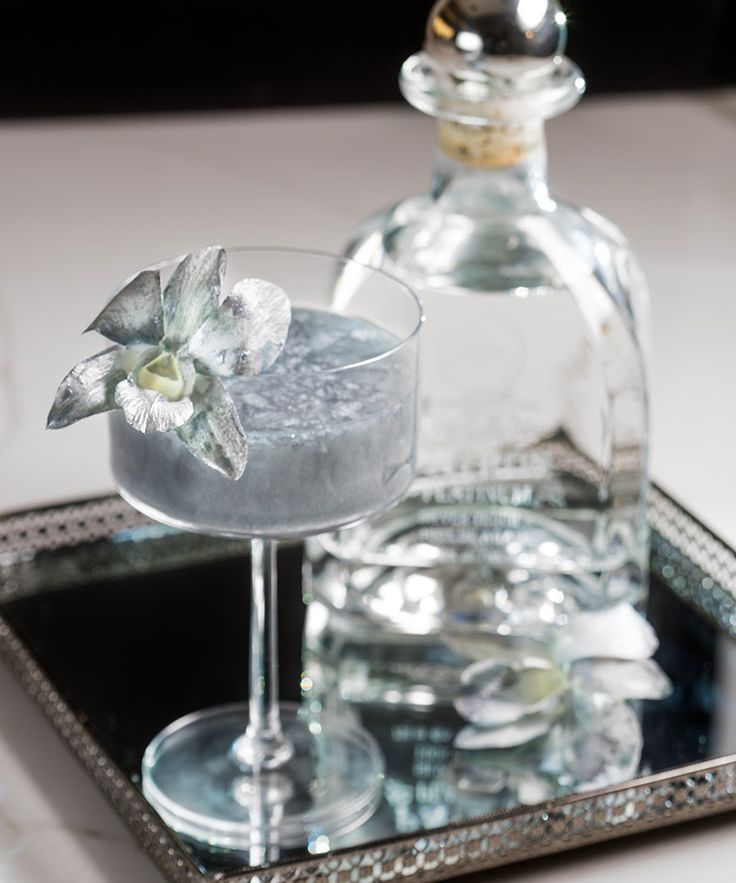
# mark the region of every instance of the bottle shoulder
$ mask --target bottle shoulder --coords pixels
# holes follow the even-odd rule
[[[606,290],[620,309],[628,316],[642,338],[648,336],[649,310],[649,292],[642,267],[628,240],[617,225],[594,210],[557,200],[552,219],[555,228],[571,253],[579,260],[581,269],[588,272],[592,278]]]
[[[556,199],[537,207],[524,206],[517,211],[484,210],[468,214],[449,209],[440,199],[434,199],[428,194],[419,194],[404,199],[373,214],[355,228],[345,252],[363,262],[386,268],[423,288],[496,293],[518,289],[534,289],[537,293],[586,284],[597,284],[636,322],[646,308],[647,294],[646,283],[638,261],[623,233],[615,224],[593,210]]]

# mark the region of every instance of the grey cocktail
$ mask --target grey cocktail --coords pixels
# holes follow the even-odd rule
[[[251,377],[234,378],[224,382],[237,408],[248,442],[248,465],[239,481],[231,481],[191,456],[174,433],[144,435],[131,428],[119,412],[111,420],[112,464],[116,480],[124,496],[159,520],[220,534],[279,537],[312,534],[362,519],[393,502],[403,494],[412,475],[415,419],[415,371],[411,355],[399,354],[387,359],[380,356],[401,344],[397,336],[364,319],[348,317],[323,310],[296,307],[282,354],[267,372]]]
[[[110,410],[112,468],[122,496],[157,521],[192,531],[251,538],[252,584],[249,703],[194,712],[167,727],[148,747],[143,762],[143,791],[162,817],[182,835],[220,847],[249,850],[252,862],[259,862],[275,847],[324,843],[368,819],[380,799],[382,760],[373,739],[349,718],[315,714],[277,700],[276,541],[322,532],[363,520],[402,498],[414,476],[418,332],[422,313],[414,294],[390,277],[354,262],[308,252],[240,249],[225,251],[211,248],[138,274],[119,292],[91,326],[118,345],[77,366],[63,381],[48,422],[55,429],[95,412]]]

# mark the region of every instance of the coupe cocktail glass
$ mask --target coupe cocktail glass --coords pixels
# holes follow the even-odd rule
[[[382,758],[372,738],[349,717],[310,714],[296,706],[277,701],[277,541],[320,533],[358,522],[392,505],[404,495],[414,476],[418,335],[422,317],[418,300],[404,284],[356,262],[315,253],[269,249],[230,249],[224,290],[242,277],[266,279],[286,290],[292,303],[292,319],[285,347],[274,365],[263,374],[226,380],[248,440],[248,462],[242,478],[232,481],[195,459],[174,433],[139,434],[117,411],[110,416],[112,469],[121,494],[136,508],[160,522],[195,532],[251,539],[252,583],[249,702],[195,712],[171,724],[150,742],[143,761],[143,793],[171,827],[187,837],[221,847],[252,850],[256,847],[303,845],[347,832],[371,815],[381,795]],[[165,276],[178,262],[170,261],[158,267]],[[341,300],[334,300],[338,281]]]

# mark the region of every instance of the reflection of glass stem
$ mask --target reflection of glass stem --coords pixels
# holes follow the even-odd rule
[[[283,734],[280,716],[278,690],[277,599],[277,543],[272,540],[252,539],[251,544],[252,588],[251,617],[249,721],[244,734],[238,739],[233,747],[234,754],[240,766],[245,770],[259,771],[276,769],[284,765],[293,755],[293,746]]]
[[[283,774],[276,772],[266,776],[245,774],[235,785],[235,798],[242,807],[247,810],[251,825],[250,842],[247,850],[249,865],[257,866],[279,858],[278,836],[280,824],[283,818],[283,806],[292,793],[288,780]]]

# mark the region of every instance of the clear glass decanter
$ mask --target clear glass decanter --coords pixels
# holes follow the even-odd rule
[[[429,193],[405,199],[361,223],[348,246],[348,255],[408,281],[422,298],[427,318],[423,345],[418,477],[411,496],[394,510],[362,526],[320,538],[310,546],[313,604],[306,627],[314,682],[333,687],[345,698],[432,704],[452,694],[467,660],[462,644],[485,634],[541,636],[580,611],[645,600],[647,581],[647,396],[643,345],[647,295],[640,267],[617,227],[593,212],[558,200],[548,190],[544,121],[573,107],[585,89],[581,71],[565,56],[566,18],[555,0],[440,0],[430,13],[424,50],[405,61],[400,79],[403,94],[414,107],[437,118],[437,163]]]

